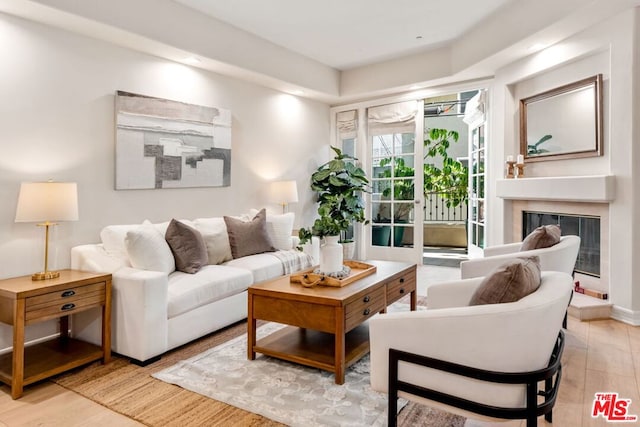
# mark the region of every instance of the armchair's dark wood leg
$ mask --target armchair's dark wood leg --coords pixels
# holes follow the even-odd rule
[[[547,378],[546,380],[545,378],[545,401],[547,401],[548,397],[547,393],[549,393],[553,386],[553,382],[551,378]],[[552,423],[552,410],[545,414],[545,420],[550,423]],[[566,319],[566,314],[565,316],[565,321]]]
[[[536,414],[537,402],[537,383],[531,382],[527,383],[526,400],[526,408],[527,412],[526,425],[528,427],[537,427],[537,418]]]
[[[397,354],[391,348],[389,352],[388,381],[388,427],[396,427],[397,423],[397,412],[398,390],[398,359]]]

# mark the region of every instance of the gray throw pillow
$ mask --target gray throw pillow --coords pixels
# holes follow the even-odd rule
[[[516,301],[536,291],[540,285],[541,281],[540,262],[537,256],[525,258],[517,258],[507,262],[485,277],[474,293],[469,303],[470,306],[475,305],[503,303],[507,303]]]
[[[557,225],[547,225],[545,226],[538,227],[527,236],[523,241],[521,247],[521,251],[545,248],[553,246],[561,241],[561,228]]]
[[[234,218],[225,216],[223,217],[226,224],[232,255],[234,259],[260,253],[276,251],[267,232],[266,221],[266,210],[262,209],[258,213],[251,221],[244,221]]]
[[[178,221],[172,219],[168,226],[165,234],[165,238],[174,256],[177,270],[192,274],[198,272],[202,267],[208,263],[208,255],[207,248],[202,236],[196,229]]]

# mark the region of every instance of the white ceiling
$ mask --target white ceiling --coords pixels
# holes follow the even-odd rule
[[[458,38],[504,5],[516,0],[459,0],[453,1],[413,0],[232,0],[173,0],[276,44],[336,69],[344,70],[435,48]]]

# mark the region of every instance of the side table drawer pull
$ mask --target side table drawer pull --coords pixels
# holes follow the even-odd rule
[[[73,303],[69,303],[67,304],[63,304],[65,305],[61,306],[61,311],[66,311],[71,310],[75,308],[75,304]]]
[[[366,296],[363,298],[363,302],[368,303],[370,300],[370,296],[366,295],[368,296]]]
[[[405,278],[403,277],[404,278],[400,278],[399,281],[400,283],[404,283],[405,282]]]
[[[404,288],[400,288],[399,292],[400,294],[404,294],[405,290]]]
[[[62,291],[61,297],[64,298],[76,295],[74,290],[68,290],[63,292]]]
[[[367,316],[368,315],[370,314],[370,309],[368,308],[366,308],[363,313],[363,315]]]

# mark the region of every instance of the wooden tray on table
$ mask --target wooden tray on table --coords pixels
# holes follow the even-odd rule
[[[312,287],[317,285],[337,287],[342,287],[376,272],[376,266],[358,261],[350,260],[346,260],[343,264],[351,269],[350,275],[340,278],[331,277],[326,275],[313,273],[317,266],[312,268],[295,273],[290,276],[290,283],[299,283],[303,286],[308,287]]]

